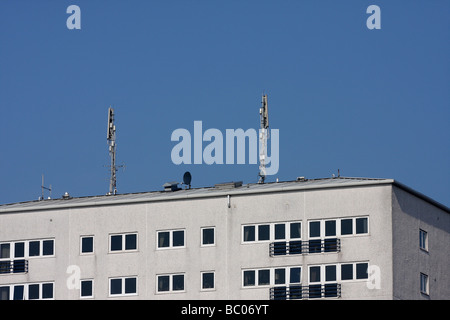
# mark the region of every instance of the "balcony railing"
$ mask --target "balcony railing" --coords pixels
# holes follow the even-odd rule
[[[337,298],[341,297],[341,284],[335,283],[331,283],[329,284],[323,284],[311,285],[307,286],[295,285],[279,287],[274,287],[270,288],[270,300],[294,300],[307,299],[330,298]]]
[[[282,241],[274,242],[270,243],[269,250],[269,255],[272,256],[287,255],[306,254],[311,253],[334,252],[340,252],[341,246],[340,239],[334,238],[328,239],[321,239],[305,241],[298,240],[292,241]]]
[[[27,273],[28,271],[28,260],[26,260],[20,259],[20,260],[0,261],[0,274],[21,273]]]

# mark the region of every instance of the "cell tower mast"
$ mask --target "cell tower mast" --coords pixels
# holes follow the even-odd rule
[[[260,117],[261,127],[259,133],[259,158],[260,162],[259,171],[259,178],[258,183],[264,183],[266,175],[266,163],[265,163],[267,156],[267,141],[269,138],[269,131],[268,129],[269,125],[268,108],[268,104],[267,95],[262,95],[262,106],[260,109]]]
[[[117,192],[116,181],[116,177],[117,167],[115,163],[116,151],[115,133],[116,129],[114,123],[114,109],[109,106],[108,113],[108,121],[107,136],[107,140],[109,147],[109,154],[111,159],[110,170],[110,182],[109,191],[108,195],[116,194]]]

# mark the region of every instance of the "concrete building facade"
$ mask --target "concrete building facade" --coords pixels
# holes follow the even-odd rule
[[[75,198],[66,198],[0,205],[0,299],[450,299],[450,209],[392,179],[343,178],[337,177],[324,179],[298,179],[294,181],[243,185],[239,183],[220,184],[213,187],[188,189],[168,188],[164,191]]]

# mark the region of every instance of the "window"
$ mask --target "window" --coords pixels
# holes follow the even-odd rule
[[[352,280],[353,278],[353,264],[342,264],[341,267],[341,280]]]
[[[341,280],[349,280],[368,279],[368,263],[350,263],[348,264],[342,264],[341,267]]]
[[[29,244],[29,256],[31,257],[36,256],[40,256],[40,241],[30,241]]]
[[[272,286],[272,285],[279,286],[284,286],[287,284],[297,284],[301,282],[301,267],[277,267],[273,268],[256,269],[248,270],[243,270],[242,274],[243,278],[242,287],[249,287]]]
[[[47,257],[54,256],[54,251],[55,239],[43,239],[41,240],[33,240],[13,242],[0,243],[0,259],[13,259],[18,258],[41,257]]]
[[[128,234],[120,234],[110,235],[110,252],[136,251],[137,249],[137,233],[130,233]]]
[[[201,231],[201,238],[202,236],[201,242],[202,246],[214,245],[215,243],[215,228],[211,227],[207,228],[202,228]]]
[[[336,236],[336,220],[327,220],[329,221],[325,221],[325,235],[326,237],[331,236]]]
[[[54,299],[54,283],[50,282],[48,283],[38,283],[22,284],[18,284],[8,285],[0,287],[0,300],[46,300]]]
[[[266,224],[244,225],[242,231],[242,238],[243,243],[250,242],[255,242],[272,241],[279,242],[284,240],[297,239],[301,239],[301,222],[283,222],[281,223],[276,223]]]
[[[185,247],[185,230],[172,230],[168,231],[158,231],[157,234],[157,249],[168,248]]]
[[[353,234],[353,230],[352,226],[353,224],[353,220],[351,219],[342,219],[341,222],[341,235],[349,235]]]
[[[185,279],[185,275],[183,274],[172,274],[168,275],[157,275],[157,293],[179,292],[183,292],[185,289],[184,281]]]
[[[425,273],[420,273],[420,291],[422,294],[429,295],[429,286],[428,275],[424,274]]]
[[[215,273],[213,272],[202,272],[201,277],[202,284],[201,287],[202,290],[210,290],[215,289]]]
[[[244,226],[244,238],[243,236],[244,242],[256,241],[255,240],[255,226]]]
[[[419,235],[419,241],[420,249],[425,250],[423,251],[428,251],[428,237],[427,232],[421,229],[420,228]]]
[[[268,225],[259,225],[258,228],[258,241],[261,241],[270,240],[270,225],[266,224]]]
[[[83,298],[93,298],[93,280],[81,280],[80,285],[80,297]]]
[[[110,281],[109,295],[112,296],[137,295],[137,277],[120,277],[118,278],[111,278]]]
[[[316,237],[320,237],[320,221],[310,221],[309,224],[309,237],[312,238]]]
[[[81,254],[86,254],[95,252],[94,251],[94,237],[92,236],[85,236],[81,237]]]
[[[356,218],[356,234],[364,234],[368,233],[368,218],[366,217],[362,218]]]

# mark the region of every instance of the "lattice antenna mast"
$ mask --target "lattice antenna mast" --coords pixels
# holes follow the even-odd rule
[[[117,167],[115,163],[116,153],[116,146],[115,135],[116,129],[114,123],[114,109],[109,106],[108,113],[108,121],[107,136],[107,140],[109,147],[109,154],[111,159],[110,170],[110,182],[109,191],[108,195],[116,194],[117,192],[116,181],[116,177]]]
[[[259,133],[259,158],[260,162],[259,171],[259,178],[258,183],[264,183],[266,175],[266,169],[267,147],[267,142],[269,138],[269,131],[268,129],[269,125],[268,108],[268,104],[267,95],[262,95],[262,105],[260,109],[260,117],[261,127]]]

